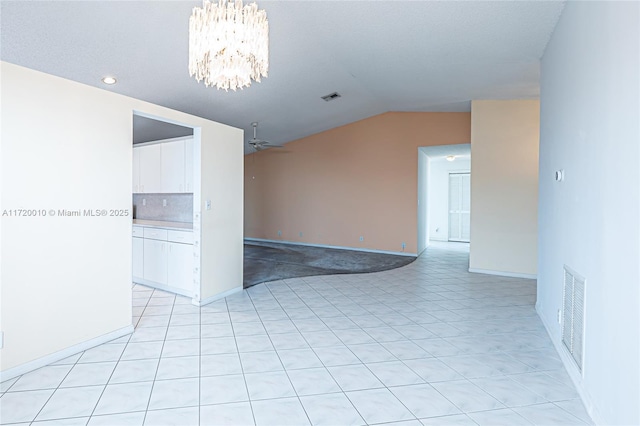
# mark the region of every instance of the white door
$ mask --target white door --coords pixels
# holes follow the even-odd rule
[[[161,284],[167,284],[167,242],[165,241],[153,240],[144,238],[143,257],[143,278],[146,280]]]
[[[449,241],[469,242],[470,238],[470,173],[450,173],[449,178]]]
[[[161,148],[161,187],[163,193],[180,193],[185,192],[184,186],[185,176],[185,145],[184,141],[178,141],[174,142],[168,142],[160,144]]]
[[[192,295],[194,294],[193,287],[193,245],[189,244],[174,243],[170,242],[169,245],[168,264],[168,285],[185,291]]]

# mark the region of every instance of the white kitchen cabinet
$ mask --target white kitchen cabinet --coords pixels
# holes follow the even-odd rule
[[[193,246],[194,245],[170,242],[168,243],[169,249],[167,264],[168,268],[168,285],[188,292],[193,294]]]
[[[193,285],[195,260],[194,253],[194,236],[191,230],[133,225],[133,282],[155,287],[187,296],[193,297],[197,292]]]
[[[158,193],[162,192],[162,149],[160,144],[153,145],[147,145],[135,148],[139,151],[139,193]]]
[[[139,187],[140,183],[140,153],[139,149],[134,147],[133,152],[133,156],[132,160],[133,162],[133,182],[132,189],[133,193],[139,193],[140,191]]]
[[[194,184],[193,139],[184,140],[139,146],[133,146],[133,193],[192,193]]]
[[[185,192],[185,141],[176,141],[174,142],[167,142],[160,144],[161,148],[161,192],[166,193],[180,193]]]
[[[143,230],[143,234],[144,238],[166,241],[167,240],[168,232],[169,232],[167,229],[151,227],[144,227]]]
[[[143,265],[144,248],[143,250],[144,241],[143,238],[137,237],[132,238],[133,241],[132,246],[133,250],[132,265],[132,273],[134,280],[142,278],[144,274]]]
[[[194,146],[193,139],[189,139],[185,141],[185,191],[185,192],[190,193],[194,192]]]
[[[165,241],[151,239],[145,238],[143,248],[143,276],[144,280],[166,285],[167,283],[167,242]]]

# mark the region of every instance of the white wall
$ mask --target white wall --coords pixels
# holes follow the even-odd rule
[[[49,215],[49,211],[85,209],[131,209],[132,152],[131,147],[132,117],[128,99],[75,83],[24,69],[3,62],[1,87],[2,115],[2,209],[42,209],[48,212],[46,217],[2,217],[2,267],[1,312],[4,341],[0,370],[7,370],[69,347],[131,325],[131,217],[63,217]]]
[[[486,101],[472,101],[471,132],[471,220],[470,271],[535,278],[537,265],[537,203],[538,181],[539,113],[539,100]]]
[[[568,2],[542,59],[539,221],[538,311],[577,385],[594,420],[601,424],[640,424],[640,321],[639,224],[640,220],[639,199],[640,94],[639,77],[640,4],[636,2]],[[562,269],[565,264],[586,278],[586,327],[583,378],[579,375],[560,346],[560,327],[554,318],[562,303]],[[554,171],[565,169],[566,179],[562,182],[554,181]]]
[[[429,239],[437,241],[448,241],[449,237],[449,173],[456,171],[458,172],[463,171],[469,172],[471,168],[471,162],[470,158],[457,158],[452,162],[447,161],[446,158],[432,158],[429,163]]]
[[[132,118],[134,110],[172,122],[197,127],[208,153],[218,148],[218,158],[202,167],[217,167],[226,162],[241,169],[224,177],[229,189],[216,194],[213,184],[205,183],[206,195],[224,207],[202,212],[202,240],[204,246],[216,234],[218,245],[227,247],[225,253],[216,253],[203,248],[202,262],[224,262],[230,266],[202,274],[202,287],[208,292],[220,284],[242,288],[242,227],[228,218],[228,210],[242,218],[242,132],[230,127],[99,89],[2,62],[1,99],[2,175],[1,210],[25,208],[40,209],[131,209],[132,149]],[[46,217],[29,218],[2,217],[1,302],[0,322],[4,333],[4,348],[0,350],[0,369],[4,378],[25,366],[33,365],[68,348],[131,326],[131,217]],[[239,146],[231,148],[231,138]]]
[[[243,290],[243,228],[244,224],[243,201],[244,177],[244,154],[243,131],[229,126],[220,126],[215,129],[216,135],[215,141],[203,139],[201,154],[201,193],[200,208],[202,215],[201,276],[201,300],[206,301],[219,295]],[[208,199],[212,201],[212,210],[206,211],[205,204]]]

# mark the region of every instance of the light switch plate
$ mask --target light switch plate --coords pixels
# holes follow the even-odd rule
[[[206,210],[211,210],[211,200],[206,200],[205,205]]]

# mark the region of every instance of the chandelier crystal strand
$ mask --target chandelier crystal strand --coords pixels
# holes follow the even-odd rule
[[[251,80],[259,82],[268,75],[268,23],[265,10],[259,10],[255,3],[244,6],[241,0],[220,0],[216,2],[204,0],[202,8],[195,7],[190,18],[189,39],[189,73],[199,82],[203,81],[206,87],[214,86],[224,90],[241,88],[251,86]]]

